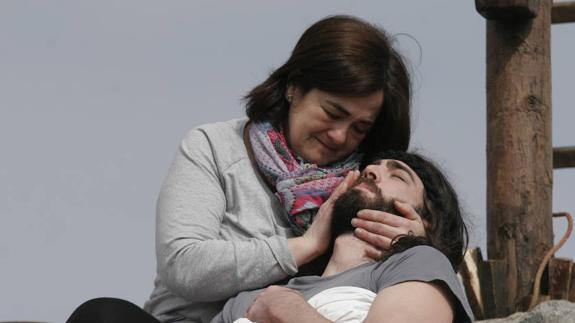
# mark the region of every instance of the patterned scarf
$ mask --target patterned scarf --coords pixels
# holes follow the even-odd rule
[[[264,175],[267,181],[276,188],[276,195],[286,210],[286,215],[294,233],[301,236],[312,223],[313,219],[319,208],[342,181],[347,172],[358,168],[361,155],[357,153],[351,154],[346,160],[332,164],[330,167],[319,167],[315,164],[307,163],[293,153],[288,145],[282,129],[278,131],[268,122],[252,123],[249,132],[250,141],[259,169]]]

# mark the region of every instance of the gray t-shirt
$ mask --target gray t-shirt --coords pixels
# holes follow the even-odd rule
[[[242,291],[264,287],[297,273],[297,266],[288,248],[287,239],[292,233],[284,216],[286,212],[274,194],[268,187],[249,158],[243,139],[243,131],[248,119],[240,119],[200,126],[190,131],[183,140],[161,190],[157,205],[156,240],[157,272],[154,290],[143,308],[163,322],[209,322],[221,309],[227,299]]]
[[[424,246],[417,246],[392,256],[384,262],[380,262],[364,264],[333,276],[326,277],[314,276],[297,277],[290,280],[286,286],[302,293],[306,300],[323,291],[334,287],[349,286],[363,288],[376,293],[385,288],[405,281],[442,282],[457,299],[456,310],[454,322],[469,322],[473,321],[473,315],[462,287],[447,258],[440,252],[432,247]],[[247,310],[262,289],[240,293],[226,302],[223,310],[213,319],[211,323],[230,323],[246,315]],[[411,304],[410,310],[417,310],[416,304]]]

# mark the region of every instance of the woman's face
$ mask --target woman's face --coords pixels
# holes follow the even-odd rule
[[[287,95],[293,98],[289,109],[287,139],[290,146],[296,154],[308,162],[317,164],[319,166],[324,166],[347,157],[357,148],[371,128],[380,111],[384,97],[383,91],[378,91],[367,96],[358,98],[342,97],[315,89],[311,90],[304,95],[298,87],[290,86],[287,91]]]

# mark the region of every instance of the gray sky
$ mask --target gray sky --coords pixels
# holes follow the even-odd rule
[[[356,15],[379,25],[397,36],[398,46],[410,61],[414,79],[414,134],[412,147],[441,163],[453,181],[473,224],[472,245],[485,246],[485,20],[475,12],[473,1],[432,0],[280,2],[260,1],[49,1],[1,0],[0,11],[0,320],[37,320],[61,322],[84,300],[101,296],[121,297],[140,305],[148,298],[155,274],[154,235],[155,203],[160,185],[180,141],[187,130],[199,124],[243,116],[242,96],[252,87],[263,80],[271,70],[283,63],[305,27],[325,16],[340,13]],[[575,146],[575,110],[572,106],[575,44],[575,24],[553,26],[553,140],[555,146]],[[575,169],[555,170],[554,211],[575,211],[572,193],[575,186]],[[573,237],[558,256],[574,257],[575,245]],[[555,219],[555,235],[562,235],[566,227]]]

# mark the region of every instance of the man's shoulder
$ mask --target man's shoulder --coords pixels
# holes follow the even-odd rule
[[[394,254],[390,256],[381,263],[385,264],[387,262],[402,262],[407,261],[412,262],[435,263],[449,264],[449,260],[442,252],[435,248],[431,246],[425,245],[417,245],[403,251]]]
[[[445,279],[450,279],[455,273],[447,257],[437,249],[430,246],[421,245],[412,247],[408,249],[390,256],[386,259],[375,264],[371,267],[372,273],[372,277],[378,280],[385,278],[386,280],[392,277],[400,278],[401,277],[418,277],[422,279],[440,276]]]

